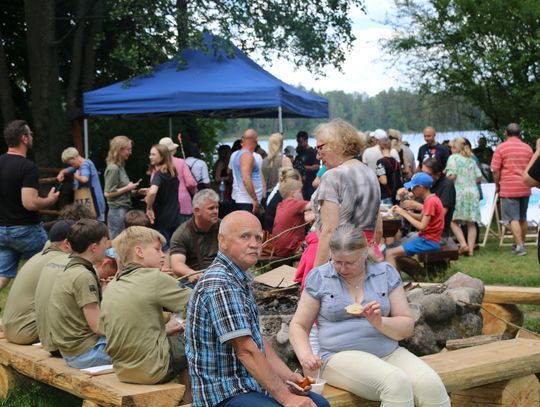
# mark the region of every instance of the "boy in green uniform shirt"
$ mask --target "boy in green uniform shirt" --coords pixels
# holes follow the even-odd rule
[[[50,245],[27,261],[19,271],[9,292],[2,318],[2,322],[5,336],[8,341],[22,345],[34,343],[38,341],[38,332],[36,323],[34,293],[43,268],[48,262],[64,253],[67,253],[71,251],[66,239],[68,233],[71,225],[75,223],[74,221],[60,220],[54,224],[50,231],[49,235]]]
[[[103,261],[109,240],[107,226],[95,220],[81,219],[71,227],[68,237],[73,253],[72,257],[64,270],[58,274],[52,290],[48,309],[49,315],[52,340],[69,366],[80,369],[95,366],[110,364],[110,360],[105,352],[105,338],[98,334],[97,328],[100,312],[101,293],[100,280],[94,265]],[[100,276],[104,279],[108,276]]]
[[[176,279],[160,271],[164,261],[162,246],[166,239],[158,232],[152,229],[140,226],[133,226],[124,230],[113,242],[118,261],[125,266],[108,286],[103,299],[100,320],[100,328],[107,337],[106,350],[113,362],[115,372],[120,380],[125,382],[145,384],[153,384],[171,381],[184,369],[186,373],[181,377],[182,384],[187,384],[187,364],[184,354],[183,324],[174,318],[165,326],[163,315],[164,308],[175,313],[183,315],[191,294],[191,289],[181,287]]]

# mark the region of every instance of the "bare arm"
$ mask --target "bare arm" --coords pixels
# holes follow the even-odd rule
[[[316,267],[329,261],[329,244],[330,238],[334,230],[339,225],[339,207],[336,203],[328,201],[322,201],[321,204],[320,213],[322,224],[319,234],[319,241],[316,254],[316,258],[313,266]]]
[[[35,211],[46,208],[54,204],[59,199],[60,192],[55,191],[55,188],[51,188],[46,198],[39,197],[38,190],[34,188],[26,187],[21,188],[21,201],[24,208],[29,211]]]
[[[254,213],[256,206],[258,211],[259,204],[257,196],[255,192],[252,180],[252,173],[255,163],[253,155],[245,153],[240,158],[240,168],[242,181],[244,184],[246,191],[252,199],[253,205],[253,209]]]
[[[523,180],[526,185],[530,187],[540,187],[540,181],[536,180],[533,178],[528,174],[529,170],[537,159],[540,157],[540,138],[538,138],[536,144],[536,150],[532,157],[531,158],[524,172]]]
[[[124,194],[128,192],[130,192],[136,189],[141,181],[141,179],[135,183],[131,182],[129,182],[126,186],[119,188],[115,191],[109,192],[104,192],[105,199],[106,198],[114,198]]]
[[[297,396],[290,392],[288,388],[280,378],[267,358],[258,348],[250,336],[242,336],[231,340],[235,352],[240,361],[248,371],[263,388],[280,404],[286,406],[314,406],[314,404],[309,398]]]
[[[90,328],[94,333],[98,333],[97,330],[98,323],[100,315],[100,307],[97,302],[88,304],[83,307],[83,313],[85,317],[87,323]]]
[[[373,301],[367,304],[364,309],[364,314],[366,318],[375,328],[385,335],[395,340],[402,340],[412,335],[414,328],[414,323],[403,287],[399,286],[394,289],[389,295],[390,307],[390,317],[385,317],[381,316],[381,312],[380,305],[377,301]]]
[[[379,182],[383,185],[387,185],[388,182],[387,177],[386,175],[382,175],[378,177]]]
[[[396,212],[410,222],[412,226],[419,230],[424,230],[430,222],[431,216],[429,216],[422,214],[421,220],[417,220],[414,216],[413,218],[412,214],[402,208],[398,207],[400,206],[395,206],[391,209],[395,212]]]
[[[302,367],[308,370],[313,371],[321,367],[322,363],[321,359],[316,355],[315,356],[309,342],[309,333],[320,309],[320,302],[312,297],[304,291],[298,303],[297,309],[289,326],[289,340]]]
[[[173,272],[178,276],[185,276],[192,273],[197,272],[186,265],[186,256],[182,254],[176,253],[171,255],[170,259]],[[198,274],[188,278],[190,283],[196,283],[203,274]]]
[[[149,188],[145,198],[146,206],[146,213],[150,220],[152,224],[154,223],[155,219],[155,215],[153,209],[153,205],[159,189],[157,185],[151,185],[151,187]]]

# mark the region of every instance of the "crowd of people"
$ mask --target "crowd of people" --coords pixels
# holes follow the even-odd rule
[[[208,168],[195,145],[188,146],[188,159],[174,157],[179,145],[166,136],[149,151],[149,188],[140,188],[141,179],[133,183],[124,169],[134,144],[126,135],[111,139],[102,189],[95,164],[71,146],[62,152],[62,161],[69,166],[56,176],[59,182],[72,175],[76,189],[89,189],[92,205],[70,204],[46,234],[37,212],[56,203],[60,193],[53,187],[45,198],[39,197],[38,167],[26,157],[34,135],[25,121],[13,121],[3,129],[8,151],[0,159],[0,290],[14,277],[2,319],[6,339],[17,344],[40,344],[54,356],[62,357],[73,369],[112,364],[120,381],[156,385],[178,377],[188,390],[184,401],[197,406],[329,406],[323,397],[301,386],[305,377],[285,364],[262,335],[249,272],[265,250],[278,257],[301,256],[295,279],[301,283],[302,294],[290,327],[289,339],[306,376],[316,376],[337,387],[388,406],[450,406],[450,402],[442,381],[430,367],[397,343],[412,334],[414,326],[398,269],[400,258],[436,249],[454,234],[464,255],[473,256],[480,213],[481,164],[490,165],[502,202],[502,219],[508,222],[516,240],[513,255],[525,255],[526,209],[531,185],[540,185],[540,141],[535,152],[520,140],[520,128],[515,124],[507,125],[505,141],[492,154],[483,141],[473,152],[465,139],[455,138],[448,148],[438,143],[434,127],[424,128],[425,143],[415,158],[397,130],[362,133],[340,118],[320,125],[314,131],[316,148],[309,146],[307,132],[297,133],[298,148],[283,149],[283,135],[271,134],[268,155],[259,148],[257,131],[248,128],[234,148],[220,146],[214,176],[219,191],[211,190]],[[383,240],[383,214],[391,211],[403,220],[403,229],[390,241]],[[144,197],[145,211],[131,208],[134,195]],[[20,259],[29,259],[18,271]]]

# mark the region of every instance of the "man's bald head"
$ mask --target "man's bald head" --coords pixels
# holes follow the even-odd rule
[[[436,133],[435,129],[431,126],[426,126],[423,131],[424,139],[427,145],[430,146],[434,146],[436,143]]]
[[[250,128],[248,128],[244,133],[242,139],[242,147],[254,151],[256,147],[258,141],[258,137],[257,133],[254,129]]]
[[[219,246],[219,250],[232,260],[240,269],[244,271],[256,264],[262,247],[263,234],[260,221],[252,213],[245,211],[235,211],[224,217],[220,225],[218,237]]]

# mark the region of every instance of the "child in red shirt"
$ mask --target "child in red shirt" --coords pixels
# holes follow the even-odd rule
[[[397,258],[440,249],[441,236],[444,228],[444,212],[442,203],[438,196],[430,192],[433,181],[431,176],[426,173],[421,172],[414,175],[410,182],[405,183],[405,187],[412,190],[413,194],[424,201],[423,210],[420,214],[416,215],[398,206],[392,208],[393,212],[397,213],[410,222],[412,226],[419,230],[419,237],[401,245],[387,250],[386,255],[386,260],[395,266]]]
[[[274,255],[281,257],[288,257],[297,253],[305,239],[305,226],[299,227],[305,223],[304,217],[304,213],[310,202],[303,200],[302,191],[302,182],[293,179],[289,179],[280,184],[279,191],[284,200],[278,204],[272,230],[273,236],[277,236],[273,242]],[[284,233],[280,237],[278,235],[286,230],[291,228],[295,228]]]

